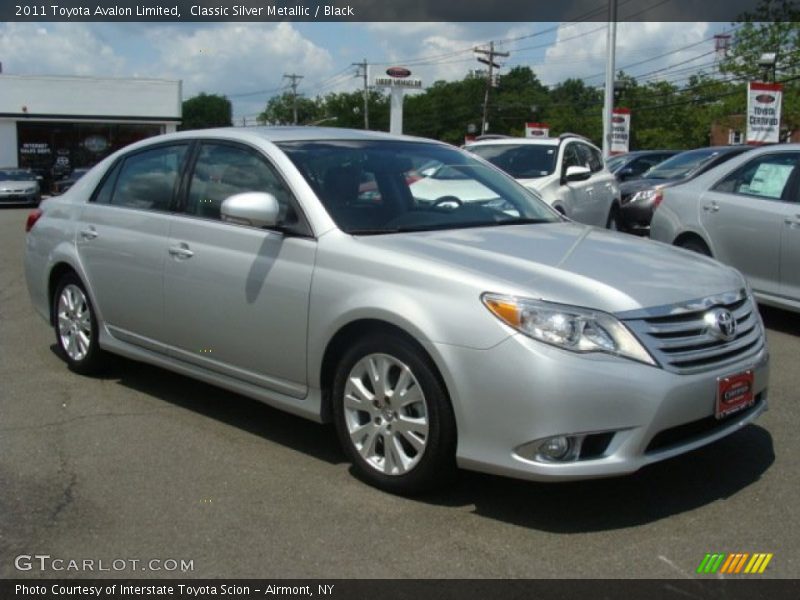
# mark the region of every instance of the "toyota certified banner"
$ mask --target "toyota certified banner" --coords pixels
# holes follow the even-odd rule
[[[548,124],[544,123],[533,123],[529,122],[525,124],[525,138],[532,138],[549,137],[550,128]]]
[[[611,122],[611,145],[610,150],[611,154],[621,154],[629,152],[630,128],[630,110],[626,108],[617,108],[613,110]]]
[[[778,143],[780,139],[780,129],[782,94],[782,85],[756,82],[749,82],[748,87],[747,120],[747,130],[746,143],[755,144]]]

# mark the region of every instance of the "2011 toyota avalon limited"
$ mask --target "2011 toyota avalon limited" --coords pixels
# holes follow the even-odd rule
[[[568,221],[500,170],[469,154],[438,142],[342,129],[268,128],[207,130],[166,135],[137,143],[105,159],[62,196],[50,200],[28,217],[25,263],[28,286],[35,309],[51,323],[67,364],[83,375],[97,370],[108,352],[161,366],[243,394],[307,418],[334,423],[344,449],[363,479],[386,490],[409,494],[446,480],[456,466],[527,479],[560,480],[625,474],[716,440],[752,421],[767,407],[768,357],[763,327],[750,291],[738,271],[686,251]],[[416,182],[443,167],[459,176],[440,179],[441,198],[415,198]],[[459,198],[459,189],[485,189],[485,198]]]

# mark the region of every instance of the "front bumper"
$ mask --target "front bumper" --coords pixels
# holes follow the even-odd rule
[[[0,204],[14,205],[25,204],[38,204],[40,201],[40,194],[38,193],[25,194],[21,193],[16,193],[14,194],[0,194]]]
[[[730,434],[756,419],[767,407],[768,355],[766,348],[732,365],[698,374],[681,375],[658,368],[602,354],[577,354],[551,347],[521,335],[514,335],[494,348],[483,351],[438,344],[436,350],[447,365],[445,379],[451,393],[459,432],[457,459],[459,466],[474,470],[532,480],[561,480],[595,478],[631,473],[648,464],[693,450]],[[599,456],[567,462],[546,462],[527,451],[531,444],[554,436],[603,433],[610,441]],[[720,422],[714,419],[717,377],[752,368],[757,404]]]
[[[631,233],[635,233],[641,235],[647,235],[649,231],[654,211],[653,200],[640,200],[632,203],[628,202],[621,205],[619,213],[620,223],[625,230]]]

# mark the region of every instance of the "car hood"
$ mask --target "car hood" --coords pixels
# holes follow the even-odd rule
[[[573,223],[553,223],[382,235],[358,238],[377,255],[387,251],[397,256],[383,256],[395,264],[414,264],[428,272],[456,272],[493,292],[523,295],[555,302],[583,306],[614,313],[683,302],[742,288],[745,282],[736,271],[711,259],[663,244],[627,235]]]
[[[37,182],[29,180],[2,180],[0,183],[0,191],[11,190],[27,189],[33,187],[37,187]]]

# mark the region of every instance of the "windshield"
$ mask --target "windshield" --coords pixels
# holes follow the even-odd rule
[[[312,142],[287,142],[277,144],[301,172],[340,229],[352,234],[370,234],[519,224],[537,222],[556,222],[561,218],[534,194],[516,183],[510,178],[459,150],[439,144],[414,142],[332,140]]]
[[[35,175],[28,171],[21,169],[2,169],[0,172],[0,181],[35,181],[36,179]]]
[[[610,158],[606,162],[606,167],[610,172],[614,173],[625,164],[628,159],[627,156],[619,156]]]
[[[517,145],[505,144],[495,145],[476,145],[466,148],[471,152],[486,160],[518,179],[544,177],[554,172],[558,147],[554,145],[524,144]]]
[[[644,174],[644,178],[649,179],[677,179],[687,177],[708,161],[712,159],[718,154],[718,150],[707,148],[680,153],[665,161],[658,164],[651,168]]]

